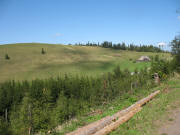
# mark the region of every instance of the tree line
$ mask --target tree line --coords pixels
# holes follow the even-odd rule
[[[74,45],[85,46],[97,46],[105,48],[110,48],[118,50],[128,50],[132,51],[145,52],[166,52],[161,49],[161,48],[153,46],[154,45],[138,45],[130,44],[128,45],[123,42],[124,43],[118,43],[116,44],[111,42],[105,41],[104,42],[100,44],[101,43],[91,43],[89,42],[85,44],[79,43],[80,44],[76,44]]]

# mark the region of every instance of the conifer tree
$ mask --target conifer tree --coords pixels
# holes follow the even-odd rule
[[[41,53],[42,54],[44,55],[46,53],[44,49],[45,48],[42,48]]]
[[[32,109],[28,96],[25,96],[22,101],[21,105],[16,109],[12,111],[11,118],[11,122],[12,130],[15,132],[13,133],[20,134],[29,134],[29,132],[32,133],[33,126],[32,123]]]
[[[61,123],[67,119],[69,115],[68,112],[68,107],[67,109],[68,105],[68,101],[66,97],[64,96],[63,92],[61,92],[57,101],[57,104],[55,109],[54,110],[54,119],[56,124]]]
[[[7,60],[11,59],[10,58],[8,54],[5,54],[5,59]]]

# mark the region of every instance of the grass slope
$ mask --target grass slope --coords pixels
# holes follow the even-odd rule
[[[153,56],[157,53],[134,52],[130,51],[126,51],[116,50],[98,47],[78,46],[56,45],[52,44],[32,43],[22,43],[20,44],[16,44],[0,45],[0,82],[10,79],[23,80],[23,79],[30,80],[37,78],[45,78],[55,76],[66,73],[74,74],[79,73],[83,75],[85,74],[94,76],[99,75],[104,72],[112,71],[112,70],[117,64],[123,69],[127,68],[132,71],[136,68],[141,68],[145,66],[149,66],[151,63],[133,63],[133,60],[135,60],[142,55]],[[171,54],[164,54],[160,53],[161,57],[169,57]],[[10,57],[10,60],[5,60],[5,55],[7,52]],[[46,52],[45,56],[41,54],[41,49],[44,48]],[[132,61],[128,60],[132,58]]]

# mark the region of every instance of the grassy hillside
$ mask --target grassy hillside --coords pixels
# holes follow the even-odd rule
[[[148,65],[149,67],[150,63],[133,63],[133,59],[134,60],[143,55],[152,56],[156,55],[156,53],[135,52],[129,51],[114,50],[105,48],[97,47],[81,46],[77,46],[55,45],[51,44],[29,43],[23,43],[21,44],[16,44],[0,45],[0,82],[11,79],[21,80],[25,79],[30,80],[37,78],[44,78],[51,77],[66,73],[75,74],[77,73],[90,75],[94,76],[102,74],[104,72],[112,71],[116,65],[120,65],[121,69],[127,68],[132,71],[136,68],[141,68]],[[162,57],[170,57],[170,54],[164,53],[158,54]],[[5,55],[7,52],[10,57],[10,60],[5,60]],[[41,49],[44,48],[46,52],[45,56],[41,54]]]

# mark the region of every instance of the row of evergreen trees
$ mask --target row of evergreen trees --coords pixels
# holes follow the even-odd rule
[[[101,43],[91,43],[89,42],[85,44],[78,43],[80,44],[76,44],[74,45],[87,46],[98,46],[106,48],[110,48],[120,50],[128,50],[132,51],[145,52],[163,52],[163,50],[159,48],[152,45],[138,45],[140,46],[132,44],[126,45],[124,42],[122,43],[113,44],[112,42],[104,41],[104,42],[100,44]]]
[[[166,61],[160,60],[157,56],[152,63],[152,70],[148,71],[147,68],[140,70],[142,71],[135,70],[135,74],[131,75],[130,71],[128,69],[121,71],[119,66],[115,68],[113,72],[105,74],[97,78],[90,77],[86,76],[77,76],[66,75],[62,77],[53,78],[42,80],[37,79],[30,82],[26,81],[20,82],[10,81],[0,84],[0,135],[4,132],[12,133],[19,135],[24,134],[28,134],[28,132],[34,133],[40,131],[44,132],[48,130],[52,129],[56,126],[75,116],[84,114],[89,111],[92,107],[100,105],[104,102],[108,102],[117,97],[122,97],[126,95],[132,90],[131,84],[136,84],[134,89],[144,88],[148,90],[151,87],[155,86],[154,81],[151,75],[157,70],[162,72],[162,76],[170,74],[170,69]],[[161,62],[161,68],[160,70],[157,63]]]

